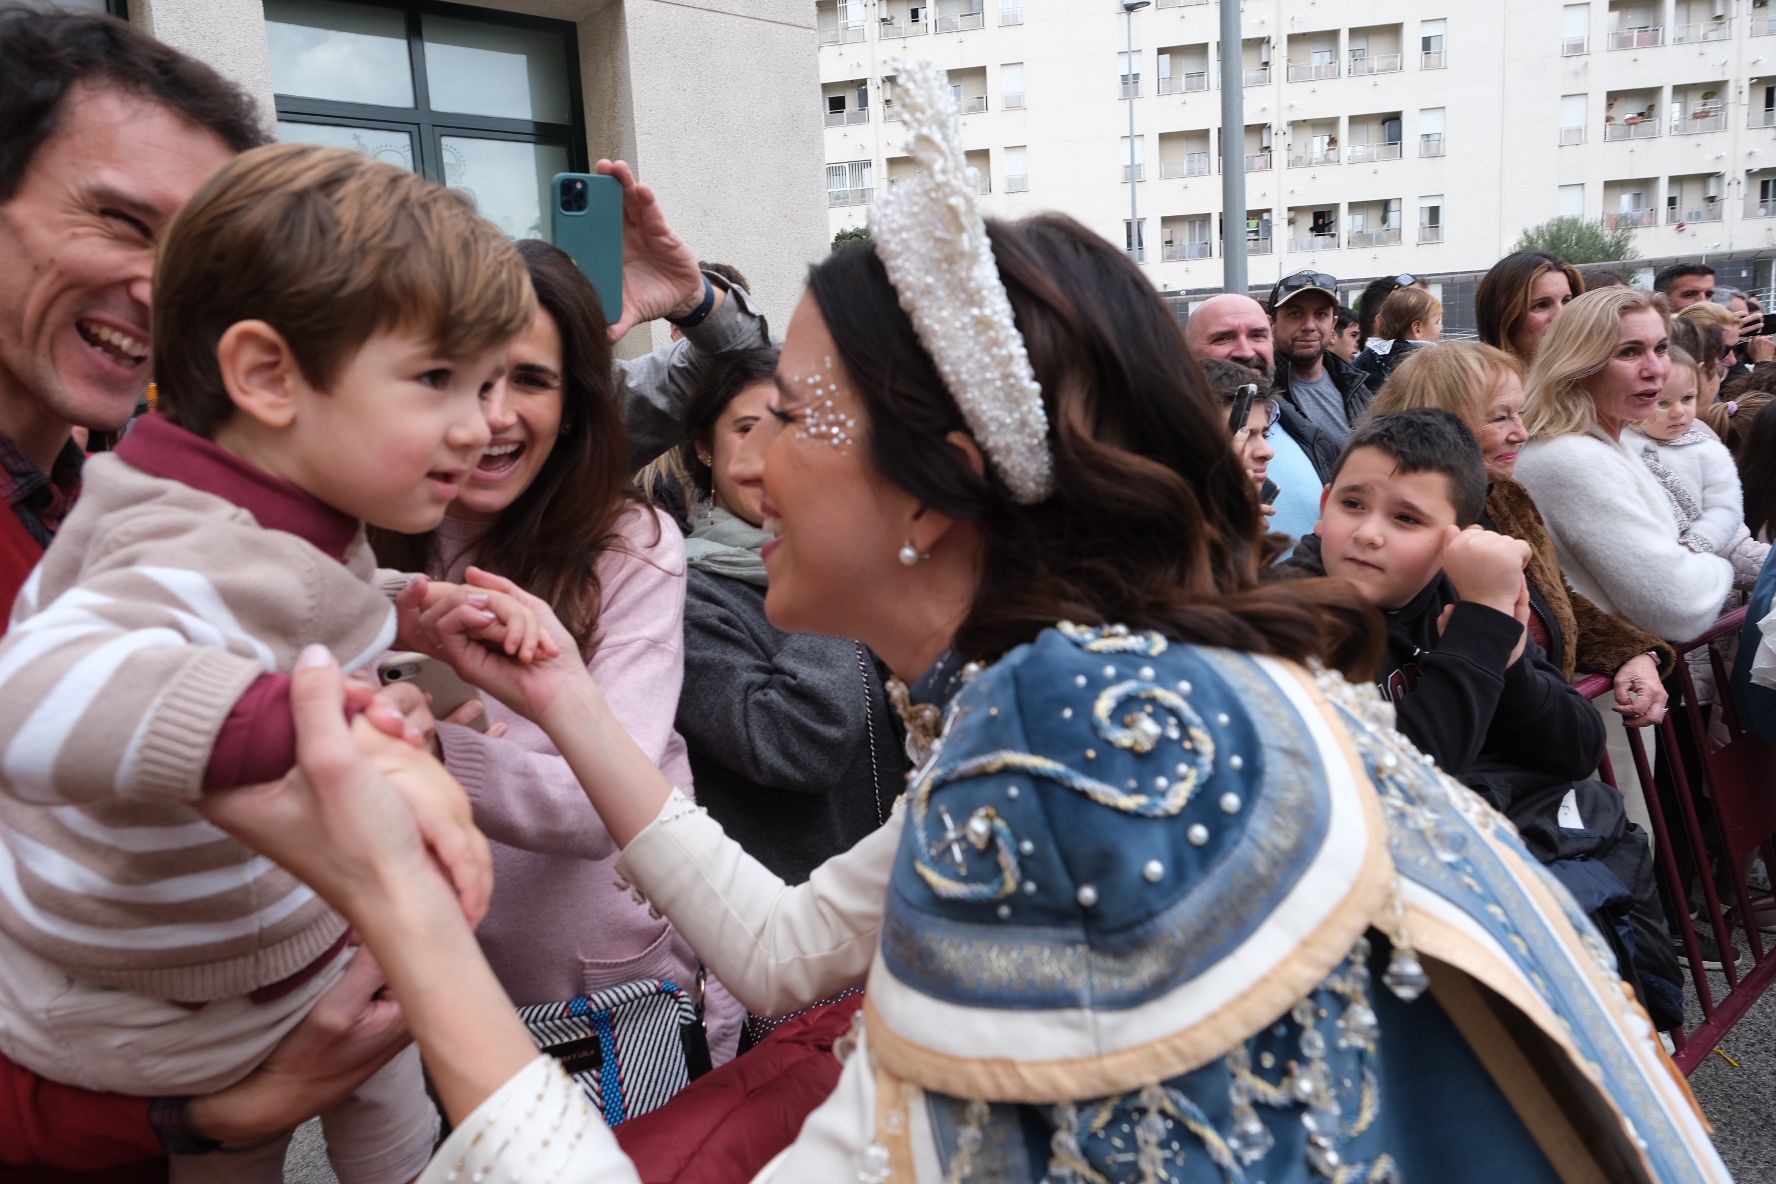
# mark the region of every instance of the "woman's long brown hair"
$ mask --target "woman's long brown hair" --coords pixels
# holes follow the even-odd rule
[[[546,242],[526,239],[517,245],[532,278],[540,308],[554,319],[562,341],[562,418],[560,436],[532,483],[487,528],[475,545],[475,564],[502,575],[549,603],[587,657],[594,650],[602,596],[595,565],[615,540],[618,518],[640,498],[629,491],[628,444],[613,386],[611,348],[605,331],[606,319],[595,291],[568,255]],[[400,570],[440,575],[442,562],[435,533],[408,535],[372,529],[369,536],[380,564]]]
[[[994,474],[978,475],[944,436],[967,425],[917,338],[871,245],[841,249],[811,270],[810,289],[868,413],[871,460],[891,481],[942,513],[978,524],[987,549],[972,609],[955,638],[963,657],[991,660],[1061,620],[1152,629],[1173,639],[1301,660],[1318,658],[1358,678],[1370,678],[1384,639],[1379,616],[1343,581],[1262,581],[1270,555],[1254,490],[1230,443],[1224,411],[1215,406],[1172,312],[1125,254],[1069,217],[1044,215],[1013,223],[988,222],[996,261],[1043,393],[1057,478],[1055,493],[1037,506],[1018,505]]]

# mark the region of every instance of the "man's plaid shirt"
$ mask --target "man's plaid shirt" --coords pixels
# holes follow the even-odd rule
[[[67,442],[47,474],[8,437],[0,433],[0,493],[31,536],[46,548],[73,505],[79,491],[84,454],[72,440]]]

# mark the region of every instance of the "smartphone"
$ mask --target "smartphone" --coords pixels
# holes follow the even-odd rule
[[[553,243],[569,255],[593,285],[610,325],[622,317],[623,229],[622,185],[612,177],[580,173],[559,173],[551,181],[551,230]]]
[[[1259,495],[1259,499],[1262,504],[1274,506],[1280,490],[1276,483],[1267,477],[1262,484]]]
[[[1764,313],[1761,326],[1752,336],[1776,336],[1776,313]]]
[[[462,680],[450,666],[427,655],[415,652],[396,652],[385,656],[378,668],[380,682],[385,686],[400,682],[412,682],[431,697],[431,708],[434,718],[442,720],[472,699],[479,699],[479,690]],[[490,722],[484,709],[467,727],[485,733]]]

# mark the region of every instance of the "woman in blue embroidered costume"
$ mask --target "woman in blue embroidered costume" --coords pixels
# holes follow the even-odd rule
[[[625,740],[581,666],[550,662],[527,668],[465,646],[458,669],[551,733],[625,853],[618,867],[754,1012],[778,1015],[868,976],[838,1087],[758,1180],[1090,1182],[1725,1181],[1693,1103],[1586,920],[1479,798],[1439,775],[1398,736],[1367,680],[1380,626],[1337,584],[1259,585],[1262,525],[1253,493],[1168,311],[1123,253],[1064,217],[984,224],[946,114],[942,71],[909,62],[897,91],[920,176],[890,190],[873,215],[874,241],[817,265],[783,350],[767,471],[769,614],[778,627],[859,637],[914,686],[900,698],[923,751],[889,823],[790,888],[748,858]],[[607,1133],[548,1065],[461,1002],[484,988],[472,951],[448,963],[448,900],[422,915],[392,883],[414,840],[388,837],[348,876],[247,808],[220,818],[308,876],[362,927],[397,988],[426,984],[415,1026],[457,1125],[424,1179],[633,1180]],[[315,785],[294,817],[342,828],[378,799],[359,774],[349,796]],[[476,1027],[479,1061],[451,1020]]]

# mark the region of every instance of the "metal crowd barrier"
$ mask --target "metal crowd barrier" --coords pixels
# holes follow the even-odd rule
[[[1653,727],[1658,737],[1657,779],[1639,729],[1627,729],[1628,746],[1645,795],[1658,874],[1674,935],[1682,944],[1702,1019],[1693,1027],[1672,1033],[1677,1066],[1689,1075],[1776,980],[1776,951],[1758,927],[1757,910],[1764,907],[1776,939],[1776,901],[1766,894],[1755,896],[1746,881],[1745,864],[1754,853],[1762,853],[1767,870],[1776,870],[1776,749],[1742,728],[1731,692],[1731,657],[1711,643],[1738,638],[1747,612],[1743,607],[1727,614],[1700,638],[1677,648],[1676,692],[1664,719]],[[1716,746],[1709,741],[1707,705],[1699,705],[1688,655],[1706,648],[1715,680],[1714,701],[1725,727],[1726,743]],[[1711,927],[1723,955],[1721,972],[1704,969],[1697,923]],[[1593,675],[1577,681],[1576,688],[1590,700],[1611,693],[1610,680]],[[1752,961],[1743,972],[1728,957],[1737,946],[1734,933],[1742,933]],[[1618,783],[1606,751],[1599,776],[1614,787]],[[1723,882],[1731,897],[1723,907]],[[1674,803],[1677,817],[1666,816]]]

